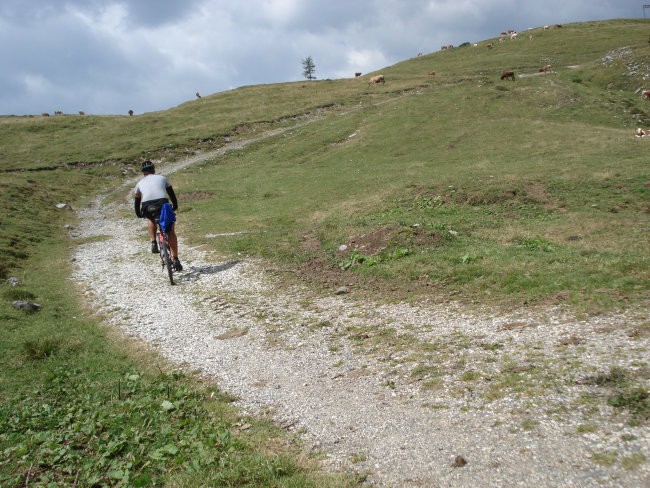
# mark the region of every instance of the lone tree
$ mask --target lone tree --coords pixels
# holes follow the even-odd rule
[[[315,79],[314,73],[315,71],[315,65],[311,56],[308,56],[308,57],[302,60],[303,70],[303,74],[308,80],[312,80]]]

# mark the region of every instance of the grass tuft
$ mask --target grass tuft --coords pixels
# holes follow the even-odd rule
[[[52,357],[60,351],[62,344],[62,340],[55,338],[43,338],[39,339],[26,341],[23,345],[23,352],[26,358],[31,361],[37,361],[46,359]]]
[[[642,387],[637,387],[618,392],[615,394],[609,397],[608,402],[611,406],[628,410],[632,415],[633,419],[637,421],[646,421],[650,420],[650,395],[647,389]]]

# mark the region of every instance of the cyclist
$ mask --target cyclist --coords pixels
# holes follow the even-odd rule
[[[138,218],[147,218],[148,229],[151,242],[151,252],[155,254],[159,252],[156,239],[156,226],[155,219],[159,218],[161,209],[163,204],[168,202],[167,196],[168,194],[174,212],[178,209],[177,199],[171,184],[165,176],[155,174],[155,166],[149,159],[141,164],[141,170],[144,176],[137,184],[134,191],[134,206],[135,212]],[[182,271],[182,266],[179,259],[177,237],[175,231],[175,224],[172,224],[171,229],[168,235],[174,267],[176,271]]]

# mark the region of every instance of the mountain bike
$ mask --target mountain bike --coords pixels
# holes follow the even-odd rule
[[[160,225],[159,219],[157,217],[155,221],[157,229],[156,237],[163,271],[166,268],[171,285],[175,285],[173,276],[174,266],[171,255],[167,232],[166,234]]]

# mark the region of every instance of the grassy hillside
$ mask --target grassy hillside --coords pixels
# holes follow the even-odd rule
[[[222,252],[255,254],[278,259],[316,282],[334,286],[353,282],[363,292],[383,290],[386,297],[454,297],[466,301],[510,303],[569,302],[595,310],[620,305],[643,298],[648,292],[647,228],[648,218],[647,141],[635,139],[633,129],[648,120],[648,103],[631,89],[643,86],[642,78],[650,74],[647,22],[614,21],[564,26],[548,31],[532,30],[533,39],[496,43],[491,51],[484,46],[459,48],[406,61],[383,71],[388,81],[384,87],[360,87],[362,109],[329,117],[238,153],[229,154],[176,178],[188,202],[183,205],[184,231],[205,245]],[[499,73],[509,67],[521,75],[515,82],[499,81]],[[242,236],[202,240],[207,234],[243,232]],[[537,67],[550,62],[555,72],[540,76]],[[334,92],[337,84],[323,83],[320,89]],[[629,66],[640,66],[632,75]]]
[[[311,119],[312,123],[173,177],[181,198],[181,232],[217,251],[267,256],[290,265],[316,281],[328,284],[355,282],[360,288],[391,289],[404,294],[453,296],[470,301],[489,299],[510,303],[544,301],[557,295],[576,304],[609,307],[643,297],[648,291],[647,233],[648,211],[647,141],[634,138],[633,128],[650,122],[650,104],[635,92],[650,75],[650,47],[646,20],[612,20],[525,31],[517,41],[495,39],[411,59],[385,69],[386,85],[368,87],[364,80],[349,79],[253,86],[215,94],[166,111],[134,116],[5,117],[0,125],[0,157],[5,201],[16,212],[21,191],[31,194],[41,173],[16,171],[38,168],[53,186],[89,182],[88,191],[105,189],[120,170],[133,168],[144,157],[175,159],[271,128]],[[10,256],[9,265],[24,254],[35,218],[13,219],[3,230],[1,247]],[[205,234],[245,231],[240,237],[206,241]],[[498,80],[502,69],[513,69],[518,75],[516,82]],[[551,63],[553,72],[539,75],[538,66]],[[361,236],[370,242],[359,248]]]

